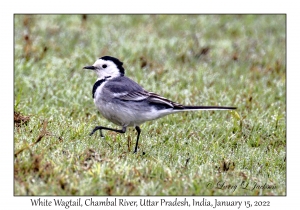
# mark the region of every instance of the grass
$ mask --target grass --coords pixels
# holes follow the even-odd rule
[[[15,120],[14,131],[14,195],[286,195],[286,58],[285,15],[279,15],[15,15],[14,20],[15,28],[14,99]],[[238,106],[237,111],[211,111],[175,114],[155,121],[143,124],[138,153],[133,155],[136,133],[134,129],[128,129],[125,135],[107,131],[101,139],[99,133],[91,137],[87,134],[97,125],[117,127],[99,115],[93,103],[91,90],[97,76],[81,67],[93,64],[96,58],[106,55],[111,55],[123,61],[127,76],[141,84],[145,89],[162,95],[175,101],[188,105],[217,105]]]

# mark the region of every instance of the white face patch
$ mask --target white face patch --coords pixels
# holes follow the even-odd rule
[[[95,71],[96,71],[98,78],[102,79],[110,76],[112,78],[117,77],[121,75],[120,71],[115,63],[109,60],[105,60],[99,59],[92,65],[97,68],[96,69]]]

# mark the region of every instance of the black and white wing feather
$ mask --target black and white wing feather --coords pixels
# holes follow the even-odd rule
[[[140,101],[147,102],[151,105],[155,106],[159,109],[174,109],[174,111],[178,111],[199,110],[222,110],[235,109],[235,107],[231,107],[209,106],[185,106],[181,104],[174,102],[155,93],[146,91],[138,84],[132,80],[124,76],[110,80],[111,81],[104,86],[104,91],[108,91],[111,96],[116,99],[124,101],[129,101],[136,102]]]

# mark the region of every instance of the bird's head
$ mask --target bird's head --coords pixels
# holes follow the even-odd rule
[[[87,69],[95,71],[99,79],[108,78],[108,77],[111,78],[122,76],[124,76],[125,72],[125,70],[122,65],[124,64],[119,60],[116,58],[109,56],[104,56],[100,58],[91,66],[86,66],[82,69]]]

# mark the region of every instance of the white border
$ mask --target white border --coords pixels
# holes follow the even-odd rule
[[[63,1],[34,1],[30,0],[24,1],[11,1],[2,5],[0,16],[1,26],[1,51],[1,105],[0,113],[1,119],[1,153],[1,172],[2,172],[0,184],[1,205],[6,209],[10,209],[31,207],[29,197],[13,197],[13,163],[13,98],[13,14],[18,13],[140,13],[213,13],[217,13],[221,14],[228,13],[287,13],[287,112],[287,158],[288,164],[287,193],[287,197],[208,197],[208,199],[235,200],[271,200],[272,208],[276,207],[285,207],[288,205],[298,206],[298,193],[300,189],[299,181],[295,178],[299,176],[299,155],[298,147],[300,139],[298,138],[297,128],[299,131],[299,110],[300,106],[299,101],[299,59],[299,19],[298,4],[285,1],[265,1],[257,0],[241,2],[240,0],[230,1],[215,0],[209,1],[163,1],[154,0],[150,1],[91,1],[87,0],[81,2],[81,5],[76,5],[77,2]]]

